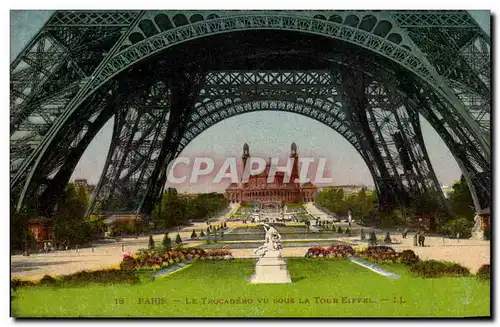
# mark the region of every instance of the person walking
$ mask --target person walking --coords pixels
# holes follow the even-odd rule
[[[418,246],[418,236],[419,232],[418,232],[416,233],[415,234],[413,238],[414,238],[414,246]]]
[[[405,239],[407,238],[408,230],[408,228],[407,228],[403,231],[402,236],[402,238]]]
[[[423,247],[426,245],[424,245],[425,239],[425,234],[423,230],[420,235],[420,240],[422,248]]]

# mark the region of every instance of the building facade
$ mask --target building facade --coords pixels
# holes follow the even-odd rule
[[[45,218],[35,218],[37,219],[32,219],[28,221],[27,225],[29,230],[33,236],[35,240],[35,244],[36,250],[44,249],[44,245],[50,242],[53,243],[54,241],[54,228],[53,221],[49,219]]]
[[[267,183],[270,167],[270,162],[268,162],[264,171],[258,175],[250,176],[247,183],[233,183],[225,190],[225,196],[229,202],[236,203],[260,202],[262,204],[267,204],[309,202],[314,201],[317,193],[317,187],[309,182],[304,184],[294,183],[295,179],[299,178],[297,146],[292,142],[291,149],[290,158],[295,158],[289,182],[285,182],[285,172],[277,172],[272,183]],[[245,143],[243,149],[242,163],[244,172],[247,161],[250,157],[249,146]]]

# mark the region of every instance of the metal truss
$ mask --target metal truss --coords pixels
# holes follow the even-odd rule
[[[159,155],[162,145],[165,141],[168,118],[170,112],[169,91],[166,83],[159,82],[152,85],[147,92],[135,96],[118,110],[115,116],[115,122],[111,146],[103,173],[96,190],[93,195],[88,213],[96,211],[100,213],[115,210],[135,211],[146,191]]]
[[[491,202],[491,149],[489,144],[491,83],[489,38],[465,11],[102,11],[57,11],[11,65],[11,187],[14,204],[21,210],[26,198],[44,199],[56,194],[103,121],[115,113],[116,127],[105,173],[90,211],[112,205],[112,193],[137,200],[133,195],[144,191],[144,197],[128,206],[147,212],[161,191],[166,176],[165,165],[193,138],[211,123],[235,113],[273,106],[312,116],[333,126],[335,120],[339,132],[355,145],[383,189],[378,193],[401,194],[401,190],[409,194],[435,188],[435,179],[421,140],[418,112],[428,119],[448,145],[472,187],[477,208]],[[150,111],[141,119],[127,103],[142,104],[143,108],[155,105],[144,102],[153,99],[154,83],[122,81],[145,62],[153,60],[158,53],[180,48],[216,35],[262,30],[297,32],[350,45],[375,56],[373,61],[380,67],[391,68],[396,77],[392,84],[397,93],[388,93],[387,81],[380,80],[380,71],[364,72],[368,76],[353,94],[342,88],[346,80],[317,72],[270,71],[262,76],[232,69],[224,71],[223,62],[216,73],[204,73],[201,63],[198,71],[177,73],[180,83],[170,79],[167,84],[171,100],[167,130],[159,134],[155,151],[143,142],[135,143],[130,131],[135,126],[155,125],[163,118]],[[322,86],[341,81],[334,89],[345,104],[357,109],[353,112],[334,115],[328,94],[333,91]],[[360,62],[344,60],[344,64],[359,68]],[[172,76],[177,61],[172,61],[172,68],[167,75]],[[111,109],[112,98],[118,99],[116,108]],[[147,152],[156,153],[160,147],[157,160]],[[131,140],[129,146],[116,140]],[[311,62],[319,54],[310,52]],[[130,94],[137,94],[138,99],[129,99]],[[134,184],[124,189],[119,185]],[[115,162],[113,152],[121,160]],[[361,127],[362,133],[352,131]]]

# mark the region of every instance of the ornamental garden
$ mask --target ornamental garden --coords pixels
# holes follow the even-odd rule
[[[125,253],[119,265],[108,269],[85,271],[63,276],[46,276],[35,282],[15,278],[11,280],[12,314],[17,317],[245,317],[425,317],[488,316],[490,304],[490,265],[483,265],[476,274],[471,274],[468,268],[449,262],[421,259],[411,250],[398,251],[389,245],[358,246],[332,241],[326,246],[311,246],[303,257],[286,258],[293,284],[249,284],[248,280],[254,271],[254,258],[235,258],[231,250],[222,248],[209,249],[180,242],[172,242],[167,234],[162,244],[149,243],[149,248],[133,253]],[[231,235],[230,231],[221,224],[220,229]],[[258,233],[260,229],[250,228]]]

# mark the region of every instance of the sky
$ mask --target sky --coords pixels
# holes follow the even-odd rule
[[[289,154],[291,142],[296,142],[300,156],[326,157],[328,169],[335,185],[355,184],[373,185],[373,180],[367,166],[359,154],[341,135],[321,123],[309,118],[295,114],[280,112],[255,112],[241,115],[227,119],[209,128],[193,140],[180,155],[184,157],[194,157],[201,154],[218,160],[229,156],[241,156],[242,147],[245,142],[249,144],[251,154],[256,153],[266,157],[276,156],[281,157]],[[431,162],[441,185],[451,185],[460,178],[460,169],[444,143],[433,129],[425,120],[421,119],[424,139]],[[103,170],[111,138],[113,126],[112,118],[101,130],[86,150],[76,168],[71,179],[86,178],[91,183],[97,183]],[[12,61],[43,25],[54,11],[11,11],[11,30],[10,53]],[[183,185],[177,188],[182,192],[200,192],[219,191],[227,184],[214,185],[208,181],[194,185]],[[486,32],[490,36],[490,11],[469,11],[471,15]]]

